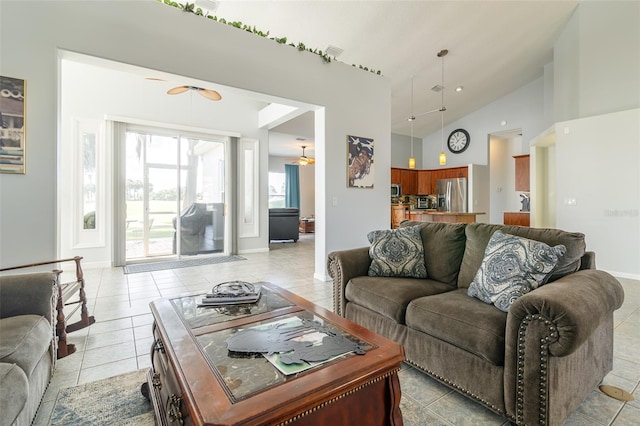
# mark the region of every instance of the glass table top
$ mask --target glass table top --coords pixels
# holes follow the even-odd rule
[[[277,293],[266,287],[262,286],[260,298],[256,303],[220,306],[214,307],[209,306],[205,307],[198,306],[198,305],[204,294],[173,298],[172,297],[171,302],[174,308],[191,329],[194,329],[239,318],[273,311],[279,309],[294,306],[294,304]]]
[[[334,357],[325,362],[320,362],[303,365],[296,364],[284,366],[277,361],[278,354],[266,355],[273,360],[269,360],[264,355],[255,353],[231,353],[227,347],[227,339],[239,330],[239,328],[231,328],[196,336],[196,338],[210,364],[216,369],[223,385],[226,389],[231,401],[236,402],[257,393],[296,378],[305,371],[312,371],[335,359],[352,356],[357,356],[352,352]],[[296,320],[303,319],[316,322],[331,332],[342,336],[352,341],[365,351],[370,350],[371,346],[357,339],[350,334],[308,311],[302,311],[291,314],[285,315],[254,323],[244,328],[263,328]],[[294,368],[285,374],[279,368]],[[298,373],[291,373],[299,370],[303,370]]]

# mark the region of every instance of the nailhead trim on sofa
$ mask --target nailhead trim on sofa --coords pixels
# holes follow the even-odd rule
[[[524,415],[523,411],[524,391],[524,375],[525,353],[525,337],[528,326],[535,321],[542,321],[546,327],[548,332],[546,336],[540,339],[540,367],[539,374],[540,380],[538,401],[539,399],[539,423],[543,425],[547,424],[547,420],[548,400],[547,396],[548,360],[548,348],[550,344],[558,340],[558,335],[556,327],[550,320],[539,314],[531,315],[526,316],[520,324],[517,348],[518,365],[517,370],[517,390],[516,413],[516,423],[520,424],[523,420]]]

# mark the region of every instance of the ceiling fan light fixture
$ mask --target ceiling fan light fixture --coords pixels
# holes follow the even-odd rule
[[[313,164],[315,163],[315,159],[314,158],[310,158],[305,155],[305,150],[307,146],[306,145],[302,145],[302,154],[299,158],[297,162],[299,165],[304,166],[309,164]]]

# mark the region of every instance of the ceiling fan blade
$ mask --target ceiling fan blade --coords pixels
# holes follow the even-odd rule
[[[315,158],[308,158],[308,164],[314,164],[315,162]]]
[[[218,101],[222,99],[221,95],[217,91],[210,89],[198,89],[198,93],[202,95],[202,96],[206,98],[214,101]]]
[[[167,94],[172,95],[183,93],[189,90],[189,86],[179,86],[169,89],[167,92]]]

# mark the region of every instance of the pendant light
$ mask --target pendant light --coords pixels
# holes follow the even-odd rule
[[[411,115],[408,120],[410,121],[411,137],[411,142],[410,140],[411,148],[411,152],[410,157],[408,161],[408,167],[411,169],[415,169],[416,163],[414,156],[413,148],[414,124],[415,117],[413,113],[413,91],[414,93],[413,86],[414,78],[412,75],[411,80]]]
[[[444,92],[445,88],[444,81],[444,58],[448,53],[448,49],[444,49],[437,53],[438,58],[442,58],[442,71],[441,94],[441,110],[441,139],[442,141],[441,152],[439,156],[439,165],[446,165],[446,155],[444,149],[444,112],[446,109],[444,105]]]

